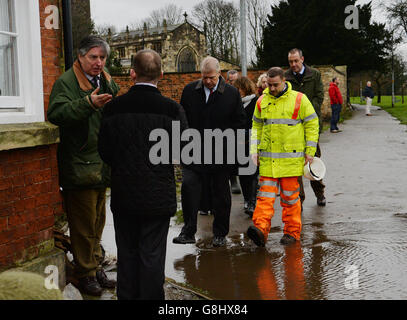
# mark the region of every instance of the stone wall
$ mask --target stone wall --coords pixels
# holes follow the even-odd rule
[[[43,123],[15,125],[11,124],[0,126],[0,269],[7,269],[51,252],[54,248],[53,229],[55,217],[63,214],[62,200],[59,189],[57,161],[57,144],[59,140],[59,135],[57,127],[45,122]],[[60,0],[38,0],[40,5],[41,40],[42,54],[44,106],[44,112],[46,113],[53,84],[62,72],[61,66],[62,56],[62,30],[45,29],[44,24],[46,16],[45,7],[49,5],[59,6]]]
[[[326,119],[330,118],[331,114],[330,102],[328,90],[329,88],[329,84],[333,77],[338,77],[340,82],[339,87],[345,102],[346,101],[347,81],[346,70],[346,66],[315,66],[320,71],[324,87],[325,96],[322,108],[322,116]],[[191,73],[167,73],[159,83],[159,88],[162,94],[179,102],[181,97],[182,91],[186,84],[201,78],[201,72],[193,72]],[[113,78],[120,86],[120,90],[119,94],[122,94],[126,92],[132,84],[130,78],[127,76],[118,76]],[[265,70],[248,70],[248,77],[256,84],[259,76],[263,73],[268,72]],[[223,70],[222,75],[225,79],[227,70]]]

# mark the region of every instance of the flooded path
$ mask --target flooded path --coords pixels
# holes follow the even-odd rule
[[[407,127],[401,125],[384,111],[373,109],[374,117],[366,117],[361,106],[354,114],[353,118],[340,126],[343,132],[335,134],[326,131],[321,137],[322,158],[327,166],[326,185],[327,206],[323,208],[318,207],[309,183],[305,182],[306,198],[304,205],[302,239],[300,243],[285,247],[278,243],[282,235],[281,209],[277,200],[270,235],[265,248],[258,248],[244,235],[251,221],[243,212],[243,200],[241,195],[233,195],[233,203],[230,232],[227,238],[227,246],[223,248],[212,248],[212,216],[199,216],[196,245],[177,245],[172,243],[172,238],[179,234],[181,227],[172,220],[168,238],[166,269],[166,276],[180,282],[202,290],[215,299],[407,299],[407,278],[405,274],[407,259]],[[106,229],[103,238],[103,243],[109,253],[115,254],[114,235],[111,221],[108,216]]]

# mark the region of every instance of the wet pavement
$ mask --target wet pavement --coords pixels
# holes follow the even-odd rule
[[[304,205],[302,234],[300,243],[285,247],[278,243],[282,235],[281,208],[277,200],[271,231],[265,248],[257,248],[245,233],[252,220],[243,213],[243,200],[241,195],[233,195],[230,231],[225,248],[212,248],[212,216],[199,216],[198,224],[197,243],[193,245],[172,244],[172,238],[178,235],[182,226],[172,220],[168,238],[166,269],[166,276],[180,283],[185,283],[216,299],[407,299],[407,277],[404,277],[407,263],[407,127],[379,108],[372,107],[374,117],[365,116],[363,107],[358,106],[352,118],[339,126],[344,131],[334,134],[327,131],[321,135],[322,158],[328,170],[325,178],[327,207],[318,207],[309,183],[305,180],[306,199]],[[109,211],[102,242],[108,254],[116,255],[113,224]]]

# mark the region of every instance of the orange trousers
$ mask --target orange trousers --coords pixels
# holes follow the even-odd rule
[[[282,214],[282,220],[284,224],[284,234],[289,234],[297,240],[300,240],[301,226],[301,204],[299,196],[300,189],[298,181],[298,177],[274,178],[264,177],[260,177],[260,189],[257,198],[257,204],[252,219],[255,226],[263,232],[266,242],[271,225],[271,220],[274,215],[274,204],[280,186],[280,203],[283,209]]]

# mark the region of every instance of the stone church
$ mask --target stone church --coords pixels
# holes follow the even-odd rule
[[[200,62],[208,55],[205,34],[188,22],[186,13],[184,13],[185,19],[183,23],[172,25],[167,25],[165,19],[161,26],[150,28],[145,24],[143,30],[131,30],[127,27],[125,32],[113,35],[109,33],[107,40],[113,50],[117,52],[117,56],[120,60],[122,66],[126,69],[131,68],[131,61],[136,52],[143,49],[153,49],[161,55],[164,72],[168,73],[175,72],[182,72],[180,73],[200,71]],[[235,69],[241,68],[224,61],[220,61],[222,70]]]

